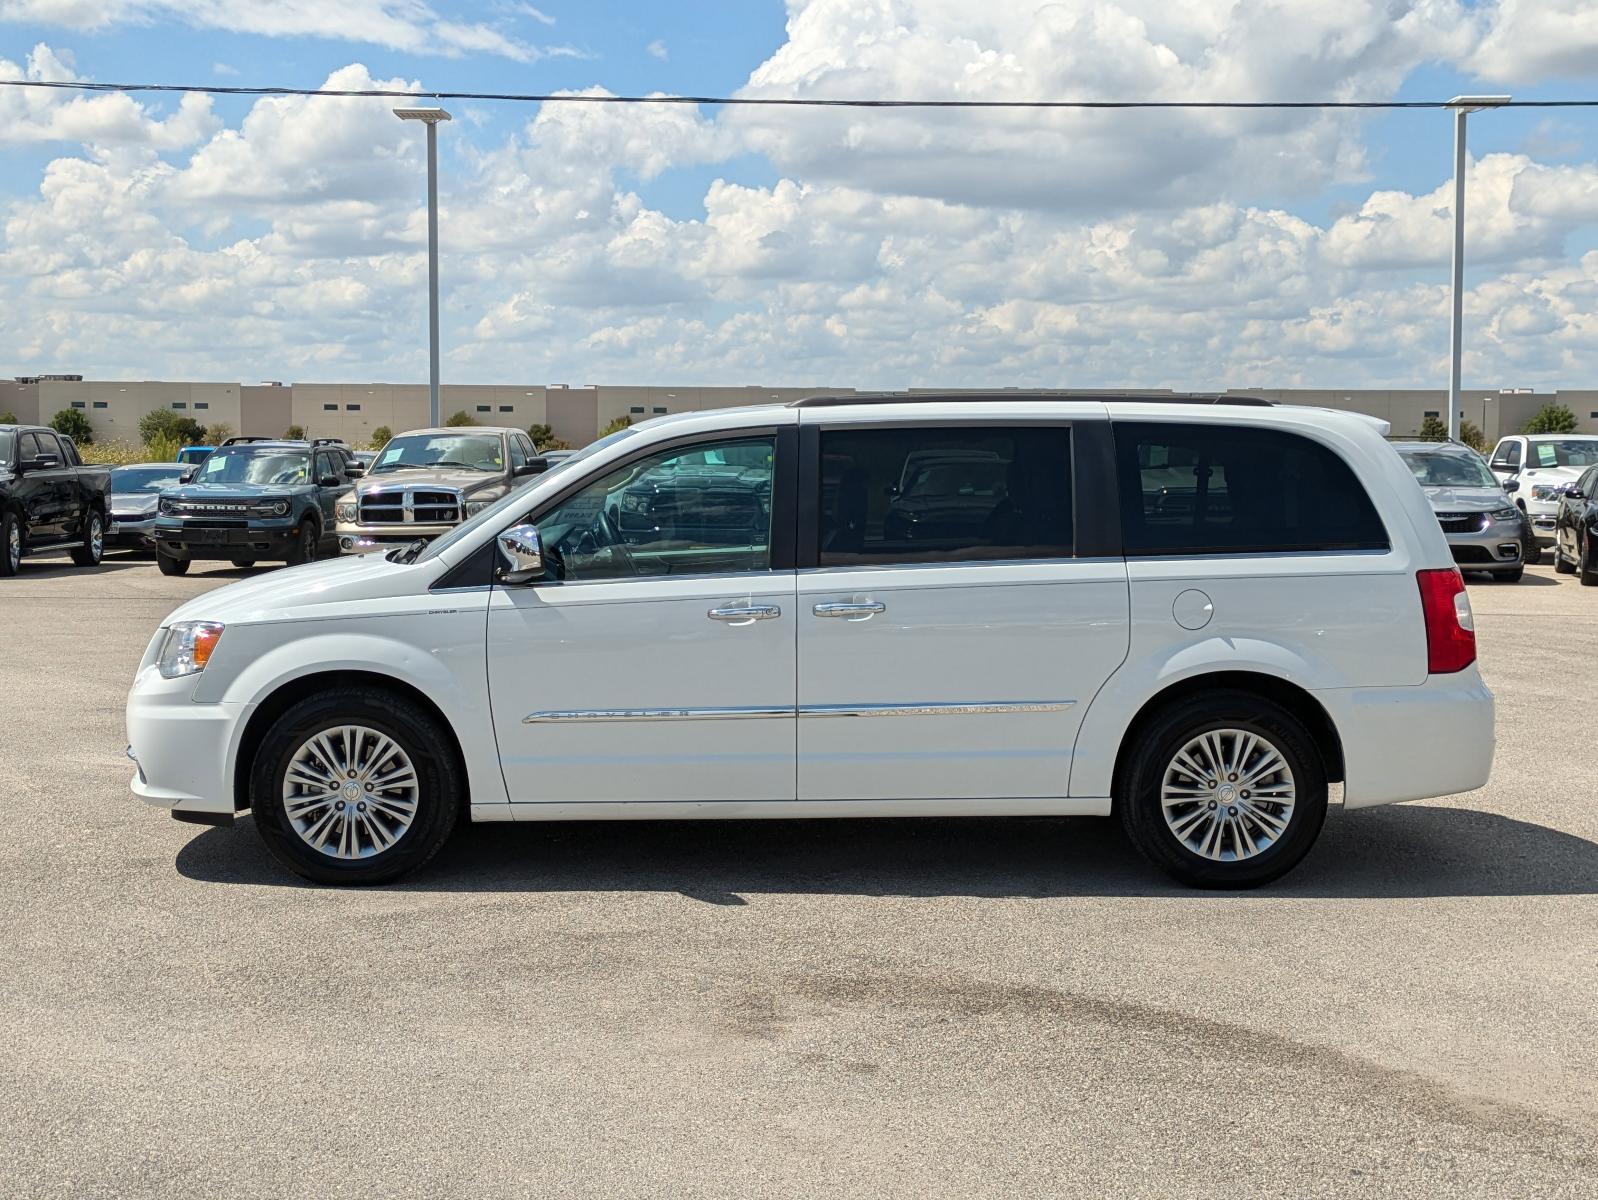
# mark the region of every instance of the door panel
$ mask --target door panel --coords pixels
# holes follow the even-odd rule
[[[1022,798],[1066,795],[1077,728],[1096,690],[1125,658],[1128,636],[1128,590],[1125,563],[1119,560],[1069,560],[1026,563],[824,570],[800,573],[798,589],[799,651],[799,795],[801,799]],[[853,616],[818,616],[816,607],[841,604],[882,609]]]
[[[511,802],[689,801],[794,800],[795,615],[792,571],[741,577],[564,583],[525,588],[495,587],[489,608],[488,658],[493,717]],[[728,614],[727,609],[758,609],[756,614]]]

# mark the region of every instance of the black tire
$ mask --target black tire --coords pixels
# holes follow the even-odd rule
[[[1129,749],[1116,790],[1116,810],[1129,839],[1150,861],[1183,884],[1203,888],[1252,888],[1279,878],[1303,859],[1317,838],[1325,819],[1328,781],[1320,753],[1304,725],[1288,710],[1256,694],[1241,690],[1219,689],[1172,702],[1143,723]],[[1185,844],[1167,823],[1161,801],[1161,788],[1167,768],[1190,741],[1204,733],[1230,729],[1265,739],[1283,758],[1294,782],[1294,803],[1285,828],[1267,847],[1248,858],[1227,861],[1208,858]],[[1187,813],[1176,809],[1178,822]]]
[[[24,534],[20,520],[15,512],[7,510],[0,514],[0,578],[8,578],[16,575],[20,568],[21,553]]]
[[[430,714],[411,701],[378,688],[357,688],[326,692],[296,703],[274,722],[255,753],[250,776],[250,800],[257,827],[269,851],[286,867],[307,879],[327,884],[364,885],[388,882],[422,866],[445,844],[457,821],[466,790],[451,737]],[[286,813],[282,793],[285,776],[297,752],[314,735],[344,725],[358,725],[391,739],[410,760],[417,780],[414,817],[389,847],[364,857],[342,858],[311,847]]]
[[[1594,562],[1594,552],[1590,536],[1584,535],[1581,541],[1580,555],[1577,567],[1579,575],[1579,581],[1582,586],[1598,586],[1598,562]]]
[[[167,576],[184,576],[190,568],[191,560],[186,558],[179,558],[158,552],[156,556],[158,568],[161,574]]]
[[[1524,575],[1524,567],[1517,567],[1511,570],[1496,572],[1492,576],[1495,581],[1505,583],[1517,583],[1521,581]]]
[[[82,543],[71,550],[71,558],[75,565],[82,567],[98,566],[103,556],[104,542],[104,518],[98,510],[91,509],[85,521]]]
[[[1556,573],[1566,575],[1573,574],[1577,567],[1566,559],[1560,546],[1556,543],[1553,552],[1553,565]]]
[[[295,531],[294,540],[286,560],[289,565],[301,565],[315,560],[317,556],[319,532],[314,522],[308,519],[300,524]]]
[[[235,559],[230,560],[232,566],[242,569],[254,568],[257,560],[251,559]]]

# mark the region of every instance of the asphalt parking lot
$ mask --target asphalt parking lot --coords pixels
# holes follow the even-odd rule
[[[183,599],[253,573],[199,563],[187,578],[161,578],[152,562],[113,556],[95,573],[34,559],[0,588],[0,771],[4,989],[0,1001],[0,1175],[7,1195],[452,1196],[1591,1196],[1598,1193],[1598,776],[1591,712],[1598,681],[1598,594],[1542,566],[1517,585],[1471,582],[1484,673],[1499,698],[1498,758],[1490,787],[1462,797],[1330,817],[1317,849],[1292,876],[1261,893],[1199,895],[1170,886],[1124,844],[1112,823],[1089,820],[622,824],[467,827],[423,874],[386,890],[340,891],[307,886],[272,863],[247,821],[227,830],[177,824],[129,794],[121,713],[132,670],[158,621]]]

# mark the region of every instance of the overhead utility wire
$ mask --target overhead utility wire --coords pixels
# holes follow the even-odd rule
[[[1334,100],[1294,101],[1161,100],[1124,101],[1072,100],[936,100],[702,96],[686,95],[623,95],[507,93],[381,89],[331,89],[63,81],[0,79],[0,86],[110,93],[191,93],[217,95],[464,100],[546,103],[806,107],[956,109],[1446,109],[1450,101],[1356,101]],[[1598,99],[1512,100],[1496,107],[1550,108],[1598,107]]]

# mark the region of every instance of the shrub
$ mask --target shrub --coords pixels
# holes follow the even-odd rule
[[[116,466],[153,460],[147,448],[120,441],[79,445],[80,456],[86,464]],[[170,456],[175,457],[176,451],[175,445]]]
[[[471,416],[462,409],[446,419],[445,425],[449,427],[476,426],[479,423]]]
[[[297,424],[291,424],[282,435],[285,440],[304,440],[306,436],[304,428]]]
[[[1426,416],[1422,423],[1419,432],[1420,438],[1433,439],[1442,439],[1448,437],[1448,430],[1446,424],[1437,416]]]
[[[0,413],[0,424],[13,425],[20,424],[19,419],[15,413],[10,411]]]
[[[630,427],[631,423],[631,417],[625,414],[616,418],[599,431],[599,437],[607,436]]]
[[[158,437],[148,441],[144,446],[142,458],[135,461],[168,462],[176,461],[179,450],[186,444],[195,444],[173,437]]]
[[[93,429],[86,415],[81,411],[75,408],[68,407],[57,412],[51,419],[49,423],[54,430],[69,437],[81,447],[93,443]]]
[[[169,409],[157,409],[146,413],[139,420],[138,430],[141,441],[148,445],[159,441],[176,440],[180,445],[193,444],[204,444],[205,428],[191,417],[181,415]]]
[[[1566,406],[1555,403],[1549,403],[1542,407],[1524,427],[1523,432],[1529,434],[1554,434],[1575,432],[1577,426],[1577,420],[1574,413]]]
[[[217,446],[230,437],[234,436],[234,430],[227,422],[218,422],[205,427],[204,442],[213,446]]]
[[[1489,448],[1489,444],[1482,430],[1476,424],[1464,419],[1461,424],[1461,430],[1460,437],[1463,442],[1479,453],[1486,454]]]
[[[393,433],[389,426],[382,425],[372,431],[369,444],[371,449],[380,449],[392,439]]]
[[[570,444],[563,440],[555,437],[551,426],[547,423],[543,424],[536,423],[529,426],[527,432],[537,448],[541,451],[571,449]]]

